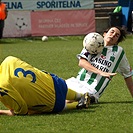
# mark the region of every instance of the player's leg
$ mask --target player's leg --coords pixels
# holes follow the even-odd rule
[[[88,107],[90,103],[90,98],[88,93],[82,94],[83,93],[78,93],[70,89],[69,88],[67,94],[66,99],[69,100],[75,100],[72,102],[68,103],[66,102],[65,110],[66,109],[73,109],[78,108],[76,109],[88,108]]]
[[[0,28],[0,40],[2,38],[3,32],[3,28]]]
[[[74,91],[81,93],[83,93],[88,92],[90,96],[90,102],[91,104],[98,103],[98,99],[93,95],[94,93],[95,95],[96,91],[93,86],[92,88],[89,84],[88,86],[88,83],[84,81],[83,83],[83,81],[79,81],[79,80],[73,77],[70,78],[66,80],[66,85],[67,83],[68,88],[70,88]],[[71,100],[67,100],[67,103],[71,103],[73,101]]]
[[[73,90],[68,88],[66,99],[67,100],[73,100],[77,101],[81,99],[80,98],[84,95],[81,93],[79,93]]]
[[[0,40],[2,38],[3,34],[4,25],[4,21],[2,20],[0,20]]]

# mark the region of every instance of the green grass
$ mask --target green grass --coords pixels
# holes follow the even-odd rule
[[[4,116],[0,116],[0,133],[44,133],[105,133],[133,133],[133,100],[128,90],[122,77],[118,74],[112,81],[109,85],[107,89],[101,98],[99,104],[91,105],[89,109],[85,110],[80,110],[66,111],[59,114],[53,114],[30,116],[16,116],[12,117]],[[8,39],[4,39],[0,40],[0,63],[7,55],[12,55],[18,57],[36,67],[40,69],[45,69],[46,71],[54,73],[63,78],[66,79],[72,76],[76,76],[79,69],[78,65],[78,61],[76,55],[81,52],[82,46],[82,41],[83,37],[79,36],[77,37],[63,37],[65,38],[52,37],[46,42],[42,42],[39,37],[37,38]],[[127,40],[120,44],[125,50],[130,63],[133,68],[133,36],[128,36]],[[0,109],[5,109],[5,108],[0,102]]]

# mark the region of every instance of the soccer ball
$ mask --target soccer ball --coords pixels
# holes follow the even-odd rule
[[[102,36],[98,33],[97,32],[93,32],[88,34],[84,37],[83,42],[83,47],[91,54],[97,54],[102,52],[104,45],[104,40]]]
[[[48,37],[47,36],[43,36],[42,39],[42,41],[47,41],[48,39]]]

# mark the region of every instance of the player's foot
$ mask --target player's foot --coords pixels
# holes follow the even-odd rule
[[[81,98],[79,101],[77,106],[75,107],[78,109],[83,109],[83,108],[87,109],[89,107],[90,103],[90,98],[89,93],[85,93]]]
[[[98,101],[94,96],[90,96],[90,104],[94,104],[99,102]]]

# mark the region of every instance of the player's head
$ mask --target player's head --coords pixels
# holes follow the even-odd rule
[[[126,33],[125,30],[120,27],[116,26],[115,27],[107,28],[109,29],[105,30],[103,35],[104,37],[105,43],[107,41],[111,44],[109,45],[114,45],[118,44],[118,43],[123,41],[126,37]]]

